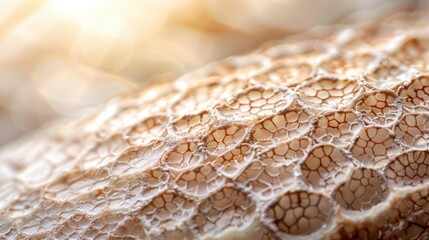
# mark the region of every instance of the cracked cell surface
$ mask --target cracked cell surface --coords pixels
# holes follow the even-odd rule
[[[333,205],[331,200],[323,195],[315,193],[303,191],[296,191],[286,193],[270,206],[267,212],[267,217],[272,220],[276,228],[283,233],[294,235],[308,235],[315,232],[328,223],[333,213]]]
[[[178,136],[188,137],[197,136],[202,134],[210,128],[211,124],[211,118],[212,120],[211,113],[208,111],[204,111],[202,112],[197,114],[191,115],[186,115],[176,120],[171,123],[171,126],[175,134],[180,135]]]
[[[241,227],[252,220],[251,219],[255,217],[255,210],[256,206],[252,199],[244,193],[237,189],[226,186],[216,192],[199,204],[196,214],[192,218],[191,223],[194,227],[197,236],[205,235],[208,233],[216,234],[229,227]]]
[[[314,136],[318,141],[326,143],[330,143],[341,147],[345,147],[349,146],[352,142],[355,136],[360,130],[363,126],[363,123],[358,119],[358,115],[352,111],[337,111],[335,112],[328,113],[319,117],[314,131]]]
[[[429,105],[429,78],[425,76],[413,79],[409,84],[406,84],[399,89],[398,92],[399,96],[405,101],[405,107],[412,109],[424,108],[425,110]]]
[[[277,165],[281,165],[288,164],[299,161],[305,157],[313,143],[313,139],[306,137],[303,137],[295,139],[289,141],[280,143],[273,147],[265,151],[260,153],[259,155],[262,161],[269,164]]]
[[[252,88],[236,96],[235,99],[225,105],[221,106],[218,110],[220,113],[226,117],[233,118],[238,118],[242,119],[250,117],[261,117],[276,113],[284,109],[291,103],[292,99],[287,92],[279,90],[267,88]]]
[[[350,104],[361,94],[362,90],[357,81],[344,79],[326,78],[321,78],[310,81],[305,84],[300,86],[297,90],[298,99],[302,104],[304,106],[312,108],[316,110],[320,109],[325,110],[334,110],[344,108]]]
[[[134,126],[128,131],[127,131],[125,135],[130,145],[136,146],[149,143],[152,140],[159,138],[163,133],[167,125],[168,121],[167,117],[163,116],[155,116],[144,120],[138,124]]]
[[[119,135],[115,135],[104,141],[98,141],[95,146],[90,149],[81,159],[78,164],[84,169],[89,169],[98,167],[106,165],[112,162],[122,153],[130,146],[123,137]]]
[[[362,129],[355,140],[353,144],[350,148],[350,153],[358,160],[365,165],[370,166],[374,166],[380,168],[386,165],[389,159],[393,157],[401,151],[401,147],[396,139],[394,135],[389,129],[380,127],[371,126]]]
[[[408,69],[404,66],[397,63],[391,60],[383,59],[378,65],[377,67],[367,74],[363,75],[368,84],[375,88],[380,90],[395,89],[406,81],[410,79],[413,72]]]
[[[372,92],[365,95],[362,100],[358,103],[356,109],[362,114],[360,114],[363,118],[368,124],[372,124],[384,126],[389,126],[397,122],[402,112],[402,105],[399,98],[392,92],[386,91],[381,92]]]
[[[271,199],[289,187],[291,183],[295,180],[294,173],[295,165],[276,165],[266,164],[263,162],[257,161],[252,163],[237,177],[236,182],[241,185],[248,188],[252,190],[252,195],[255,195],[258,199],[262,200],[266,200]]]
[[[185,75],[112,100],[73,120],[56,123],[0,149],[0,239],[170,239],[175,240],[214,239],[262,240],[285,239],[429,239],[429,78],[427,74],[429,63],[429,42],[422,32],[427,31],[429,20],[425,10],[372,20],[368,19],[356,25],[350,23],[266,44],[247,54],[214,63]]]
[[[321,68],[326,71],[330,73],[342,76],[347,75],[361,75],[366,73],[371,66],[372,62],[376,61],[376,56],[368,53],[358,53],[358,54],[346,56],[341,55],[333,58],[334,59],[329,59],[321,64]]]
[[[225,184],[226,178],[222,176],[217,173],[217,169],[208,164],[189,170],[182,173],[178,176],[175,182],[175,185],[178,190],[186,194],[197,198],[206,196],[212,193],[223,186]]]
[[[335,183],[340,182],[346,177],[348,170],[352,164],[351,160],[347,158],[347,156],[337,148],[331,145],[320,145],[311,150],[311,151],[301,165],[301,171],[304,177],[310,185],[315,188],[326,187]]]
[[[427,148],[429,145],[429,114],[421,113],[411,113],[403,116],[400,120],[395,127],[395,132],[401,141],[408,146],[416,148]]]
[[[221,155],[232,149],[240,143],[246,136],[248,132],[245,125],[227,125],[218,128],[212,131],[204,140],[207,150],[210,154],[217,155]]]
[[[255,151],[250,144],[244,143],[239,146],[235,148],[221,156],[215,159],[212,163],[217,170],[223,175],[229,178],[235,178],[251,161],[252,163],[255,153]]]
[[[151,202],[150,202],[137,212],[138,217],[143,225],[147,227],[150,232],[156,232],[159,228],[174,229],[180,225],[183,220],[187,219],[194,210],[194,204],[192,200],[185,197],[179,194],[174,191],[169,191],[153,198]]]
[[[205,157],[203,152],[201,152],[198,146],[198,142],[192,141],[188,142],[180,143],[169,152],[164,155],[163,160],[164,163],[167,168],[178,171],[188,169],[197,166],[202,162]]]
[[[385,171],[386,177],[392,182],[399,185],[417,185],[421,184],[425,182],[429,179],[429,151],[416,150],[412,150],[398,156],[394,160],[390,162]]]
[[[387,197],[388,193],[388,186],[387,182],[381,174],[375,170],[367,168],[359,168],[355,169],[349,179],[338,187],[334,192],[333,197],[335,200],[343,209],[355,211],[364,211],[369,209],[384,201]]]
[[[278,87],[278,86],[293,87],[299,84],[303,81],[309,79],[313,75],[314,71],[313,67],[306,63],[286,64],[281,61],[274,63],[267,71],[260,75],[254,77],[257,81],[269,86]]]
[[[394,59],[396,59],[403,64],[417,69],[423,71],[428,71],[428,67],[425,62],[429,59],[428,55],[429,51],[429,40],[427,36],[410,36],[409,38],[405,37],[399,48],[391,54]]]
[[[275,143],[283,141],[288,140],[301,136],[310,131],[312,125],[312,121],[309,113],[299,108],[292,108],[281,113],[264,119],[256,124],[253,128],[251,133],[251,137],[252,141],[258,144],[265,145],[271,145]]]

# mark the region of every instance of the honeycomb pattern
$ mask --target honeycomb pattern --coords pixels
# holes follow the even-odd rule
[[[363,126],[362,122],[358,119],[358,115],[351,111],[338,111],[334,112],[331,112],[324,115],[320,116],[315,127],[314,134],[313,136],[320,142],[335,144],[336,146],[345,147],[350,146],[350,145],[355,137],[362,128]]]
[[[279,111],[287,107],[287,106],[291,101],[289,94],[281,91],[271,89],[259,88],[251,88],[245,92],[240,94],[232,101],[219,108],[218,111],[223,115],[227,117],[233,118],[237,118],[243,119],[247,117],[254,117],[270,115]]]
[[[335,191],[333,196],[341,208],[349,210],[360,211],[368,210],[369,209],[385,200],[387,196],[388,192],[387,183],[383,176],[373,169],[365,168],[359,168],[354,171],[348,180],[339,186]]]
[[[303,191],[297,191],[293,192],[290,192],[282,196],[274,203],[270,206],[267,212],[268,217],[274,220],[275,227],[278,227],[279,231],[293,235],[304,235],[312,233],[319,229],[330,220],[330,216],[333,214],[332,202],[330,199],[320,194]]]
[[[0,239],[243,239],[247,240],[300,239],[429,239],[429,46],[427,9],[375,19],[329,27],[281,41],[268,43],[247,54],[211,64],[169,82],[154,85],[133,94],[119,97],[73,121],[56,123],[0,150]]]
[[[297,87],[297,92],[299,101],[304,105],[312,108],[316,110],[320,109],[325,110],[335,110],[342,107],[350,104],[361,94],[362,90],[359,86],[358,82],[354,81],[355,80],[328,78],[320,78],[313,81],[309,81]]]
[[[429,159],[429,151],[410,150],[412,151],[404,153],[400,155],[393,161],[388,165],[385,171],[386,177],[395,184],[402,185],[418,185],[425,182],[429,177],[429,171],[428,167]]]
[[[254,143],[262,145],[271,145],[283,141],[290,140],[297,137],[301,136],[311,130],[312,124],[310,114],[300,108],[294,109],[287,110],[280,114],[275,115],[262,120],[255,125],[251,134],[251,138]]]
[[[410,113],[403,116],[399,122],[397,122],[395,129],[395,133],[398,137],[402,139],[404,143],[408,146],[416,148],[424,148],[422,149],[428,148],[429,136],[429,115],[422,113],[414,114],[416,113]]]
[[[361,102],[357,103],[357,109],[361,114],[361,115],[368,124],[371,124],[385,126],[391,125],[397,122],[398,119],[402,112],[402,105],[399,98],[394,95],[396,94],[385,91],[387,92],[375,92],[369,93],[363,98]]]
[[[301,171],[303,176],[308,182],[311,186],[315,188],[322,187],[326,187],[340,181],[345,178],[345,174],[346,175],[350,166],[351,161],[340,150],[333,146],[329,145],[321,145],[316,147],[308,154],[306,158],[302,163],[301,167]]]

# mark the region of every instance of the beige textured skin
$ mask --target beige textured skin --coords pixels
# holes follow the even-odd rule
[[[429,74],[429,19],[422,13],[407,13],[350,26],[330,27],[323,33],[300,36],[300,41],[291,39],[267,44],[251,53],[212,64],[169,83],[157,85],[132,95],[118,98],[70,123],[60,123],[9,146],[0,153],[0,239],[210,239],[361,239],[429,239]]]

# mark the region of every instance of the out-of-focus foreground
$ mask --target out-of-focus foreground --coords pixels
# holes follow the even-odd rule
[[[234,1],[218,0],[185,0],[181,1],[167,0],[118,1],[110,0],[16,0],[0,2],[0,145],[54,118],[73,115],[84,107],[100,103],[115,95],[136,89],[138,85],[144,84],[153,75],[164,73],[176,75],[186,72],[205,63],[248,50],[265,41],[304,31],[317,25],[334,22],[355,11],[378,6],[388,0],[312,0],[308,1],[288,0],[238,0]]]

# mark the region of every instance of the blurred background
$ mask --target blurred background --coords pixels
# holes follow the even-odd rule
[[[354,12],[365,9],[372,9],[392,0],[16,0],[10,1],[0,0],[0,145],[12,140],[52,119],[72,116],[88,106],[92,106],[105,101],[113,96],[135,90],[148,82],[152,76],[165,73],[175,76],[185,73],[209,62],[249,50],[268,40],[278,39],[288,35],[300,33],[318,25],[334,23]]]

